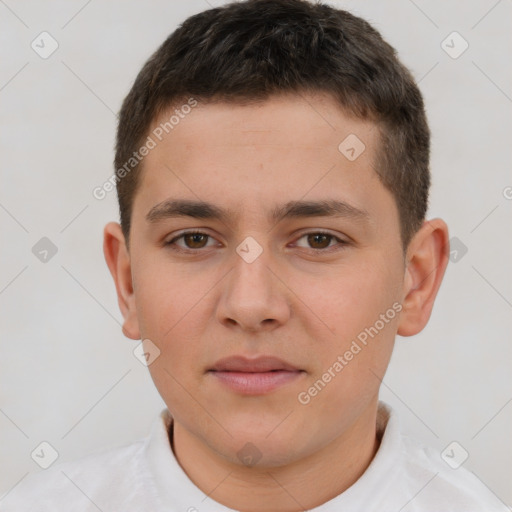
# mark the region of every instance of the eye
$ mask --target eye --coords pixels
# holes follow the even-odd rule
[[[340,249],[349,243],[335,236],[330,233],[321,231],[319,232],[313,232],[307,233],[301,236],[298,240],[306,238],[306,243],[309,244],[309,247],[299,245],[299,247],[303,247],[307,249],[312,249],[318,252],[319,251],[327,249],[336,248],[336,245],[340,246],[336,249]],[[332,241],[337,241],[338,244],[331,245]]]
[[[207,243],[212,237],[205,233],[198,231],[189,231],[180,234],[164,244],[167,246],[175,246],[180,248],[176,250],[191,251],[196,251],[205,247],[207,247]],[[175,242],[182,239],[185,244],[184,246]]]
[[[349,243],[330,233],[321,231],[317,231],[304,234],[297,240],[299,241],[305,238],[307,246],[295,243],[297,246],[317,252],[328,252],[328,251],[341,249]],[[208,245],[208,241],[213,241],[212,237],[206,233],[198,231],[183,232],[164,244],[175,250],[186,252],[199,252],[199,250],[212,245]],[[177,243],[181,241],[184,243]]]

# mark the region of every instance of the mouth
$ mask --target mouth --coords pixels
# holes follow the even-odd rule
[[[305,371],[298,368],[278,358],[266,356],[262,356],[252,359],[241,356],[235,356],[219,360],[207,373],[213,376],[219,383],[237,393],[248,395],[259,395],[268,393],[289,384],[304,375]]]

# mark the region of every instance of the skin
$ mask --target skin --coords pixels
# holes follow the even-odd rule
[[[174,419],[173,448],[178,461],[191,480],[214,500],[239,511],[295,511],[314,508],[343,492],[362,475],[377,451],[376,420],[379,387],[390,359],[396,334],[410,337],[425,327],[447,265],[448,228],[442,219],[427,220],[411,241],[404,257],[397,207],[391,192],[383,186],[373,168],[379,136],[374,124],[349,117],[331,97],[322,94],[296,95],[286,94],[253,105],[199,104],[145,158],[143,176],[134,200],[129,251],[118,223],[110,222],[104,229],[104,254],[115,283],[124,322],[123,333],[131,339],[150,339],[161,352],[148,369]],[[263,355],[277,356],[304,371],[297,379],[269,393],[255,396],[242,395],[227,388],[207,371],[221,358],[233,355]],[[403,308],[306,406],[298,402],[298,395],[312,386],[350,346],[357,335],[375,323],[395,302]],[[270,221],[267,216],[274,206],[295,201],[339,200],[367,213],[365,218],[346,216],[311,216]],[[170,198],[207,201],[232,212],[224,221],[183,216],[148,222],[145,217],[152,208]],[[337,148],[349,134],[355,134],[367,147],[355,161],[349,161]],[[250,235],[264,251],[249,264],[235,250]],[[246,465],[236,454],[250,441],[261,456],[255,465]],[[186,230],[197,229],[208,237],[186,237],[164,245]],[[305,237],[326,230],[332,238]],[[153,126],[170,117],[167,112]]]

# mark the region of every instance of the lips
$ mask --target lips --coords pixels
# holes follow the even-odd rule
[[[262,356],[252,359],[241,356],[233,356],[218,361],[208,372],[221,384],[238,394],[247,395],[260,395],[269,393],[290,383],[301,377],[306,372],[278,358],[267,356]]]
[[[300,371],[299,369],[277,358],[268,356],[263,356],[253,359],[249,359],[242,356],[232,356],[218,361],[210,371],[234,372],[257,373],[276,371],[288,371],[293,372]]]

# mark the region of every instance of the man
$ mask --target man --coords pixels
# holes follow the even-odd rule
[[[115,164],[121,223],[108,223],[104,232],[104,253],[116,287],[126,337],[142,341],[150,373],[166,405],[147,440],[55,467],[20,486],[9,510],[141,510],[342,511],[500,511],[495,499],[470,473],[460,469],[455,473],[432,451],[401,435],[394,412],[377,398],[390,359],[396,334],[409,337],[421,331],[427,323],[447,265],[448,229],[442,219],[425,220],[429,185],[429,132],[420,91],[394,51],[368,23],[340,9],[299,0],[255,0],[226,5],[190,17],[170,36],[144,66],[120,109]]]

